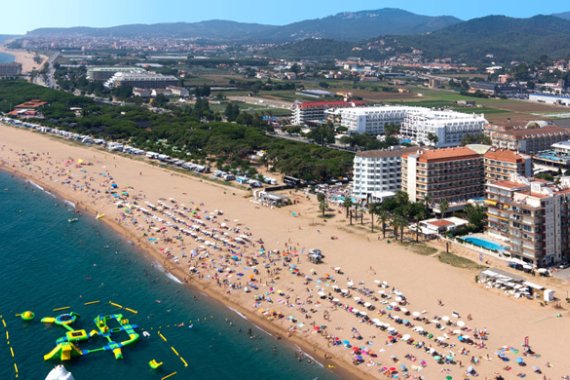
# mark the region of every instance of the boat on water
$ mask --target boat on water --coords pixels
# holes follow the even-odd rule
[[[55,366],[48,374],[45,380],[75,380],[71,372],[67,371],[64,366],[60,364],[60,365]]]
[[[69,218],[68,221],[68,223],[73,223],[78,222],[79,219],[77,218]]]

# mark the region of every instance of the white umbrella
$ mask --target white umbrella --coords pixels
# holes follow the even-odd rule
[[[448,322],[450,319],[450,317],[448,316],[442,316],[441,320],[445,322]]]
[[[408,334],[404,334],[406,335],[403,335],[401,340],[405,342],[409,340],[412,337]]]
[[[401,311],[404,313],[408,313],[408,309],[403,307],[402,306]]]
[[[379,284],[380,286],[381,282],[380,280],[374,280],[374,284],[375,282],[378,286]]]
[[[373,321],[372,322],[377,326],[383,325],[382,324],[382,323],[379,319],[375,318],[371,320]]]
[[[334,303],[337,303],[341,301],[337,298],[335,298],[331,301]]]
[[[390,306],[394,307],[398,306],[398,303],[396,302],[390,302]]]
[[[369,308],[373,305],[369,302],[365,302],[364,305],[366,308]]]
[[[354,282],[351,281],[347,283],[347,285],[349,288],[354,286]]]
[[[368,316],[367,315],[367,313],[365,312],[360,312],[360,315],[364,317]]]
[[[359,297],[353,297],[354,301],[359,302],[361,301],[361,298]]]
[[[459,321],[456,323],[458,327],[462,327],[461,328],[465,327],[465,322],[460,320],[461,321]]]
[[[412,314],[413,317],[415,318],[419,318],[421,315],[421,313],[416,311],[415,310]]]

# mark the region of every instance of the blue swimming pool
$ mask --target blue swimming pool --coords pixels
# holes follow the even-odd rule
[[[485,249],[496,252],[504,252],[506,249],[506,247],[488,240],[483,239],[478,237],[469,236],[467,237],[463,237],[458,239],[465,242]]]

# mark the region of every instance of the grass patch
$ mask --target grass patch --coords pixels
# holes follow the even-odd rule
[[[443,263],[448,264],[455,267],[467,269],[480,269],[484,268],[484,267],[471,260],[456,255],[451,253],[441,252],[438,256],[439,261]]]
[[[415,253],[426,256],[435,255],[433,254],[437,253],[437,249],[433,247],[427,245],[423,243],[401,243],[403,246]]]

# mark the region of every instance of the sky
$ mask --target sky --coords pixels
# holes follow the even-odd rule
[[[508,15],[514,17],[528,17],[538,14],[550,14],[570,11],[570,0],[551,0],[547,1],[531,0],[354,0],[348,1],[342,0],[26,0],[24,4],[14,1],[4,1],[0,8],[3,15],[0,25],[0,34],[21,34],[39,27],[57,27],[86,26],[101,27],[136,23],[191,22],[214,19],[221,19],[277,25],[281,25],[306,19],[323,17],[341,12],[377,9],[386,7],[401,8],[415,13],[429,15],[452,15],[464,20],[494,14]]]

